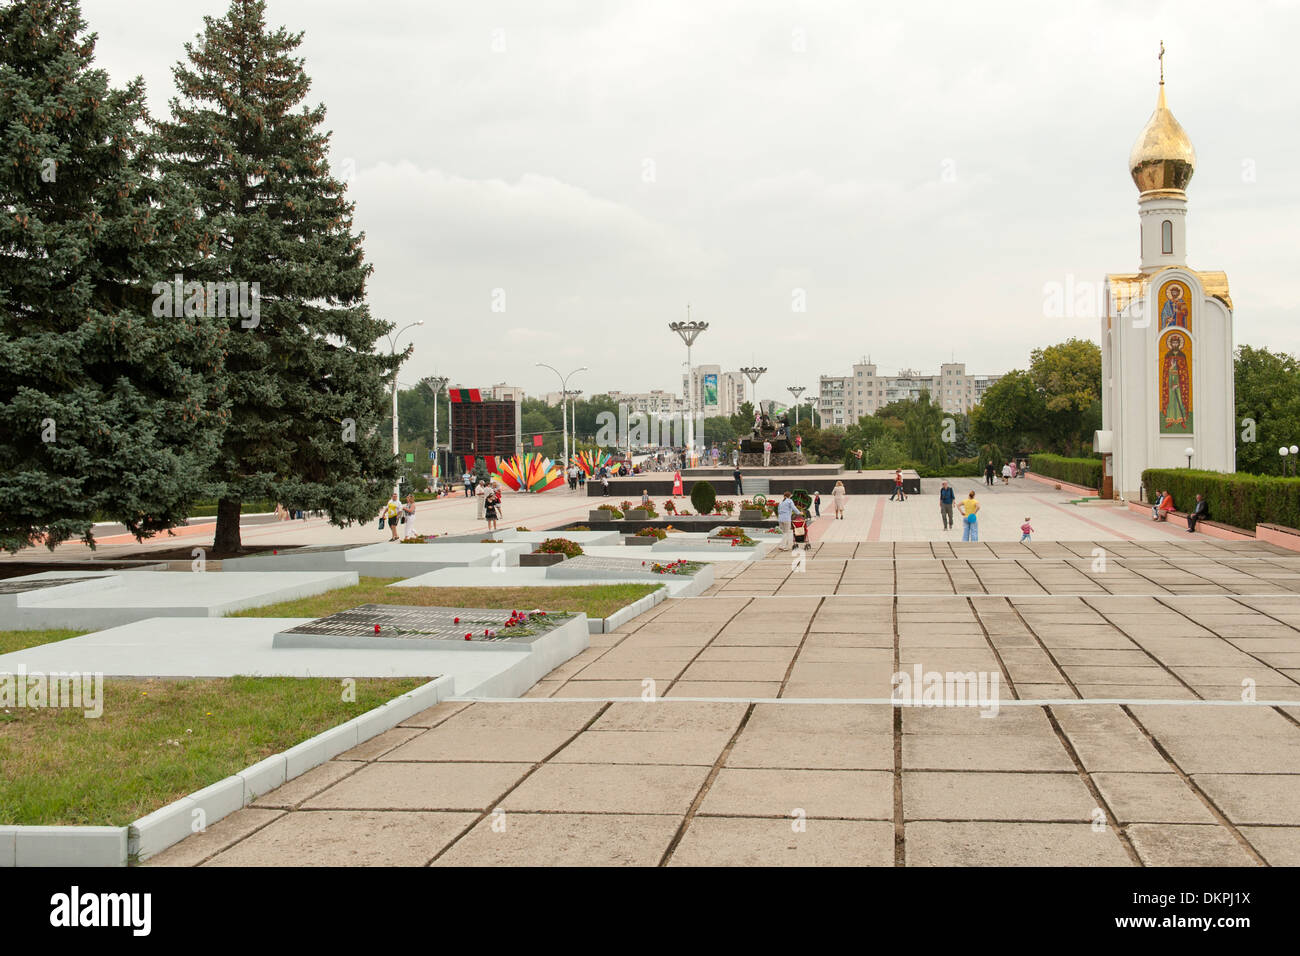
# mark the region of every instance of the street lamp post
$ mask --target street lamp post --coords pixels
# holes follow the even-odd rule
[[[791,393],[794,398],[794,407],[796,415],[795,425],[798,426],[799,402],[800,395],[806,390],[806,387],[796,386],[787,387],[787,391]]]
[[[574,452],[576,457],[577,451],[578,437],[576,429],[576,405],[577,399],[583,392],[583,390],[566,390],[566,396],[573,399],[569,407],[571,416],[570,431],[573,436]]]
[[[746,367],[739,370],[749,379],[751,386],[751,403],[757,411],[756,386],[758,378],[767,371],[767,367]]]
[[[567,471],[569,464],[567,397],[569,393],[567,389],[567,381],[575,373],[589,369],[585,366],[581,367],[570,372],[567,376],[562,374],[552,366],[544,363],[535,363],[539,367],[545,367],[555,372],[561,381],[562,417],[563,445],[563,468]]]
[[[1300,446],[1294,445],[1288,446],[1282,446],[1278,450],[1282,463],[1282,474],[1284,478],[1288,473],[1288,461],[1290,464],[1290,474],[1295,475],[1300,468],[1300,461],[1298,461],[1296,456],[1300,453]]]
[[[433,407],[434,457],[435,465],[434,469],[435,487],[437,479],[441,477],[441,467],[440,450],[438,440],[438,406],[439,394],[449,381],[448,376],[426,376],[421,382],[433,395]]]
[[[709,328],[709,322],[689,321],[690,309],[688,304],[687,309],[688,322],[674,322],[669,324],[670,329],[679,335],[687,347],[687,382],[688,404],[687,439],[687,459],[689,464],[691,455],[694,451],[695,438],[694,433],[694,386],[691,359],[691,348],[697,337]]]
[[[395,458],[399,455],[398,422],[398,391],[397,368],[393,369],[392,400],[392,452]],[[417,320],[388,336],[390,343],[390,355],[396,355],[396,342],[405,331],[424,324],[424,320]],[[400,492],[400,472],[394,490]]]
[[[1184,449],[1184,454],[1188,460],[1188,469],[1192,468],[1191,467],[1191,461],[1195,451],[1194,447],[1189,446]]]

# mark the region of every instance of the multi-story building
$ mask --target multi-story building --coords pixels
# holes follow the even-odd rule
[[[878,374],[877,366],[865,358],[853,366],[853,374],[848,376],[820,376],[818,405],[826,425],[854,425],[860,417],[872,415],[893,401],[918,399],[923,391],[929,393],[932,402],[948,412],[967,413],[982,399],[984,391],[1001,377],[998,375],[968,375],[964,363],[943,363],[938,374],[925,374],[913,369],[904,369],[894,376]]]
[[[520,388],[502,383],[494,385],[488,390],[486,390],[491,400],[500,401],[513,401],[517,403],[521,403],[525,396],[524,390]]]
[[[691,370],[691,381],[684,372],[682,378],[682,393],[685,405],[688,398],[693,396],[693,406],[696,412],[706,417],[729,416],[736,414],[746,399],[746,378],[739,372],[724,372],[718,364],[706,365],[694,365]]]
[[[686,411],[686,403],[684,399],[665,391],[659,390],[635,393],[612,390],[607,393],[612,400],[627,405],[630,413],[640,412],[661,415],[672,415],[681,414]]]

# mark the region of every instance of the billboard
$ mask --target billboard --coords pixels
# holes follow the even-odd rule
[[[461,455],[509,457],[516,453],[519,424],[518,405],[513,401],[482,401],[453,396],[450,407],[451,418],[450,450],[453,455]]]
[[[718,406],[718,375],[714,373],[710,373],[703,376],[703,402],[704,406]]]

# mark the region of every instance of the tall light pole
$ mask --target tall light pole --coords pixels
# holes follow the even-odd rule
[[[757,410],[758,406],[756,396],[756,384],[759,377],[767,371],[767,367],[748,367],[740,369],[740,372],[746,376],[751,384],[751,405]]]
[[[791,393],[794,399],[794,407],[796,415],[795,423],[796,427],[798,424],[799,402],[800,395],[806,390],[806,387],[800,386],[787,387],[787,391]]]
[[[397,368],[393,369],[392,402],[392,452],[396,460],[399,453],[398,424],[398,391]],[[390,343],[390,354],[395,356],[396,350],[396,343],[402,334],[409,329],[424,325],[424,319],[409,324],[396,332],[388,336]],[[400,491],[400,473],[393,490]]]
[[[573,400],[570,405],[571,425],[570,430],[573,436],[575,455],[577,454],[578,435],[576,429],[576,399],[584,392],[581,390],[566,390],[566,397],[571,397]]]
[[[689,303],[687,307],[687,322],[673,322],[669,324],[670,329],[679,335],[687,347],[687,382],[688,404],[687,439],[687,454],[688,466],[694,450],[695,441],[694,430],[694,387],[691,358],[691,348],[697,337],[709,328],[709,322],[689,321],[690,309]]]
[[[434,458],[435,464],[434,471],[435,485],[437,479],[441,477],[441,468],[440,451],[438,441],[438,406],[439,394],[449,381],[447,376],[428,376],[421,380],[421,384],[433,394],[433,408]]]
[[[570,372],[567,376],[563,375],[554,367],[544,363],[535,363],[539,367],[545,367],[555,372],[561,381],[562,413],[563,448],[563,468],[567,470],[569,463],[568,436],[567,395],[568,395],[567,384],[568,378],[580,371],[589,370],[586,366],[581,367]]]

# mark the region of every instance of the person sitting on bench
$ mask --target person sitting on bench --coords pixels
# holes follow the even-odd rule
[[[1202,494],[1197,494],[1195,507],[1188,516],[1188,532],[1192,534],[1195,530],[1195,526],[1198,521],[1208,519],[1208,505]]]

